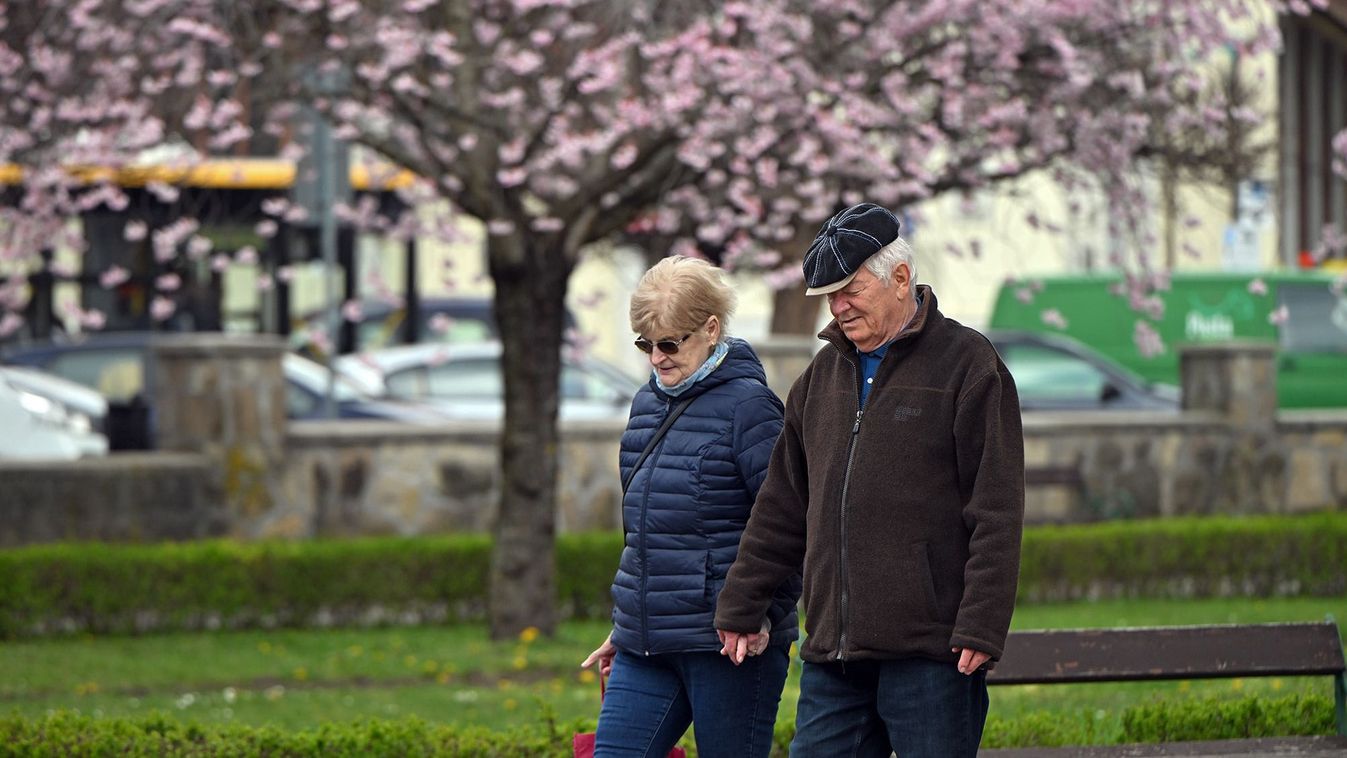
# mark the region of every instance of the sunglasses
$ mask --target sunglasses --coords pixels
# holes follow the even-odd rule
[[[678,352],[681,344],[693,335],[689,333],[682,338],[677,340],[662,340],[653,342],[643,337],[637,338],[634,342],[635,346],[645,353],[650,354],[656,346],[664,355],[672,355]]]

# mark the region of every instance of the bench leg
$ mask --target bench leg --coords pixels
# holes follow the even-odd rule
[[[1339,672],[1335,677],[1335,709],[1337,732],[1339,736],[1347,736],[1347,672]]]

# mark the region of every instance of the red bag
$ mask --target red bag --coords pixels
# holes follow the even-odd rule
[[[573,750],[574,758],[593,758],[595,747],[595,733],[590,732],[586,733],[576,733],[573,737]],[[674,746],[668,754],[667,758],[686,758],[686,752],[681,746]],[[601,703],[606,691],[604,678],[601,674],[600,678],[601,696]]]

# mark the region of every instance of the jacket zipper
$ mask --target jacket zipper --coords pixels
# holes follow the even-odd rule
[[[845,661],[846,641],[846,626],[848,615],[849,585],[847,579],[847,518],[849,486],[860,427],[864,412],[863,406],[857,410],[850,437],[839,512],[839,527],[840,537],[839,565],[840,603],[838,644],[835,659],[841,661]],[[858,404],[861,394],[861,384],[864,380],[861,364],[856,363],[857,389]]]

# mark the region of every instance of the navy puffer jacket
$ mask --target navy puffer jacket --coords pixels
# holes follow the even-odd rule
[[[716,600],[732,562],[783,422],[782,403],[768,387],[761,362],[747,342],[732,338],[722,364],[675,399],[650,382],[634,397],[629,424],[621,439],[620,468],[624,479],[675,403],[684,398],[694,398],[632,478],[624,497],[625,545],[612,589],[614,602],[612,643],[620,649],[640,654],[720,650],[713,623]],[[767,616],[772,623],[771,645],[785,645],[798,637],[796,604],[801,590],[798,574],[779,589]]]

